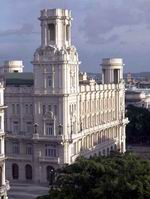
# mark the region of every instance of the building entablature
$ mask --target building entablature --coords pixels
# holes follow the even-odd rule
[[[6,135],[7,139],[16,140],[31,140],[32,138],[32,134],[28,135],[27,136],[26,132],[22,132],[19,134],[15,134],[11,132],[7,132]]]
[[[29,161],[29,162],[33,161],[33,159],[32,155],[20,154],[15,155],[17,154],[9,154],[8,152],[7,157],[10,161],[11,160],[23,162],[21,161],[25,162],[23,161]]]
[[[104,69],[106,66],[106,69],[109,67],[113,69],[114,67],[115,69],[118,68],[119,69],[123,67],[121,66],[124,66],[122,58],[104,58],[102,64],[101,64]]]
[[[66,9],[45,9],[41,10],[41,13],[40,20],[45,20],[47,17],[47,19],[50,18],[61,18],[63,17],[70,20],[71,19],[72,19],[71,15],[71,11]]]

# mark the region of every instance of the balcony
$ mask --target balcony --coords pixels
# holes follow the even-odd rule
[[[39,157],[39,162],[49,163],[53,163],[58,164],[59,162],[59,157],[49,157],[45,156],[43,157]]]
[[[61,143],[63,140],[63,136],[61,135],[55,135],[57,136],[51,135],[42,135],[42,136],[38,134],[33,134],[33,138],[31,139],[38,141],[45,141],[43,142],[47,141],[46,142],[48,141]]]

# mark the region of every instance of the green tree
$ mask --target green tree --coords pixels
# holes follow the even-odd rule
[[[58,176],[56,180],[57,187],[54,189],[49,191],[49,195],[46,197],[37,198],[40,199],[100,199],[98,198],[105,199],[150,199],[150,161],[140,159],[130,153],[122,154],[115,153],[107,157],[95,157],[88,159],[83,158],[79,158],[74,164],[67,166],[57,171]]]
[[[140,144],[144,143],[145,144],[149,144],[150,142],[150,111],[144,108],[141,108],[130,105],[130,106],[127,107],[127,112],[126,116],[128,117],[130,122],[129,123],[127,126],[126,132],[127,138],[127,143],[130,144],[137,143],[135,144]]]

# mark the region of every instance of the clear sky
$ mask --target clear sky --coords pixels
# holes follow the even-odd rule
[[[25,69],[27,71],[31,71],[32,67],[31,63],[35,49],[40,46],[40,24],[37,18],[39,17],[41,9],[47,8],[67,8],[72,10],[72,15],[74,19],[73,23],[72,42],[77,48],[79,53],[79,57],[82,63],[81,68],[82,71],[95,72],[99,72],[101,59],[107,57],[123,57],[126,65],[124,70],[127,72],[131,72],[150,71],[150,0],[1,0],[0,10],[0,62],[2,66],[3,60],[20,59],[24,61]]]

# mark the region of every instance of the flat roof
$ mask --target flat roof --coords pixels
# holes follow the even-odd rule
[[[24,85],[28,86],[32,86],[34,85],[34,81],[33,74],[32,72],[25,72],[21,73],[6,73],[5,76],[5,80],[6,86],[12,85],[19,86]]]

